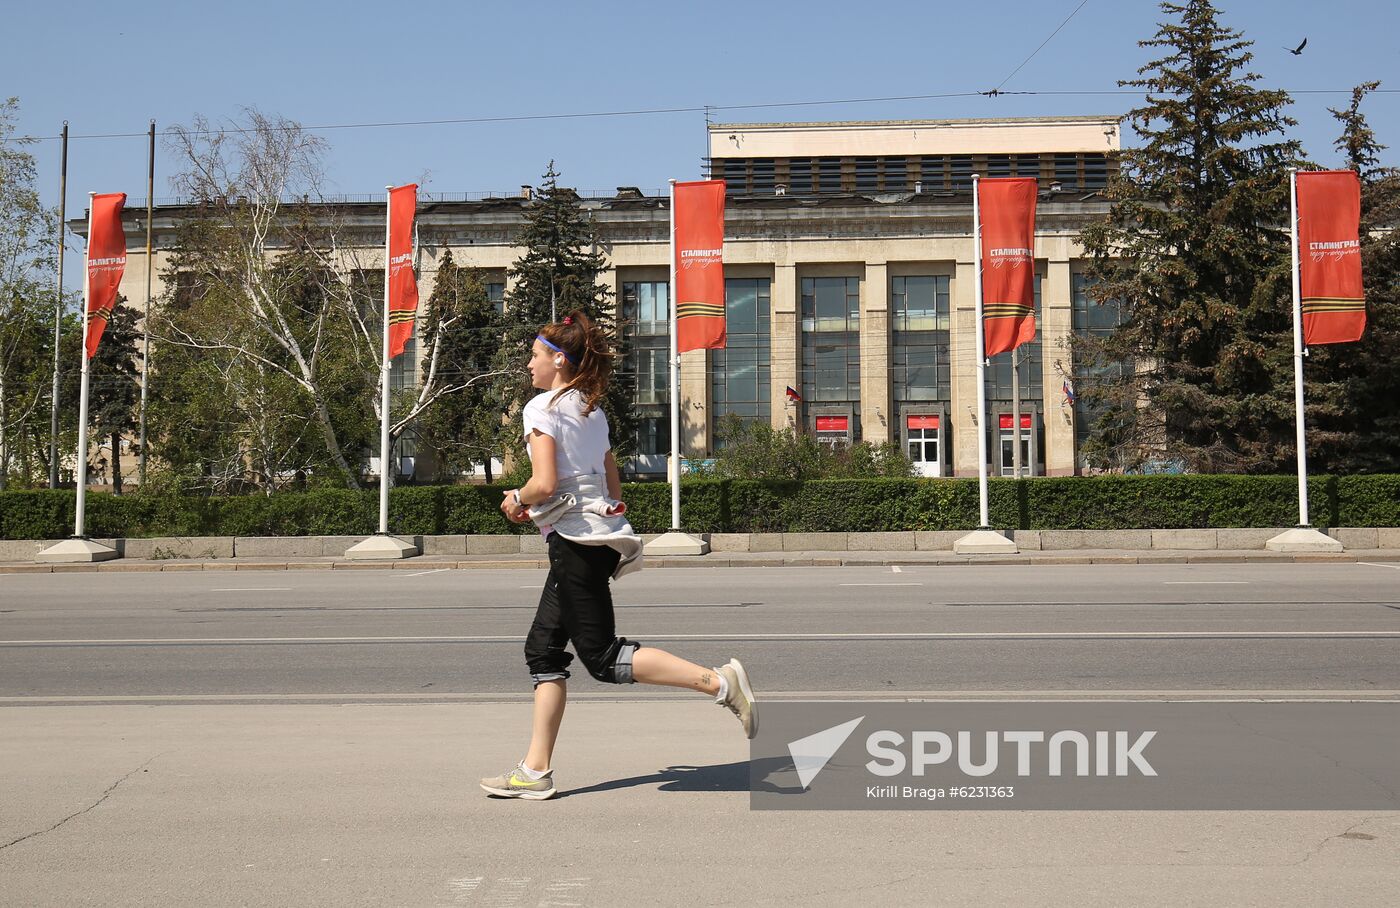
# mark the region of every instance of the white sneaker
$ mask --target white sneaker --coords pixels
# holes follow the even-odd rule
[[[740,720],[747,738],[752,739],[756,734],[758,727],[758,715],[757,706],[747,672],[737,659],[731,659],[727,664],[715,670],[726,678],[728,688],[726,698],[718,703],[731,711]]]

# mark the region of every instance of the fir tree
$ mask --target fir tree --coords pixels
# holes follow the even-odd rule
[[[1273,471],[1286,466],[1292,454],[1290,257],[1287,227],[1288,171],[1301,157],[1298,144],[1281,136],[1295,122],[1283,112],[1290,100],[1285,92],[1257,88],[1258,76],[1248,70],[1251,43],[1221,23],[1209,0],[1192,0],[1184,4],[1162,3],[1169,20],[1140,45],[1163,53],[1122,85],[1145,90],[1145,103],[1128,115],[1144,144],[1122,152],[1122,175],[1109,187],[1110,215],[1082,232],[1097,302],[1123,301],[1124,324],[1107,338],[1075,340],[1081,362],[1100,369],[1104,380],[1087,383],[1080,393],[1102,414],[1086,451],[1095,465],[1130,466],[1155,457],[1178,460],[1194,471]]]
[[[135,433],[139,428],[140,376],[139,362],[141,334],[138,326],[140,315],[127,303],[124,296],[118,295],[113,311],[104,331],[97,351],[89,364],[89,416],[93,440],[105,439],[111,446],[111,475],[113,491],[121,495],[123,488],[121,441],[123,436]],[[70,399],[76,400],[76,389]]]
[[[511,374],[495,385],[499,399],[506,402],[508,412],[513,415],[536,391],[532,390],[524,367],[534,337],[539,327],[578,308],[605,329],[615,354],[613,380],[604,405],[615,449],[621,456],[633,443],[636,422],[632,414],[634,380],[625,367],[626,349],[610,291],[598,281],[607,266],[594,226],[588,219],[575,192],[558,185],[558,176],[551,161],[533,202],[526,209],[526,220],[516,244],[526,249],[510,270],[513,286],[506,296],[501,341],[495,367]],[[516,424],[503,427],[500,449],[522,454],[524,444]]]
[[[442,379],[455,385],[488,372],[500,346],[501,324],[476,269],[456,265],[449,250],[438,264],[431,297],[427,302],[424,342],[430,348],[440,343],[438,368]],[[497,447],[503,419],[501,403],[488,382],[477,382],[439,400],[418,419],[422,442],[436,453],[440,477],[455,476],[480,464],[485,467],[487,481],[492,482],[491,457]]]
[[[1381,84],[1374,81],[1355,87],[1349,107],[1331,111],[1343,127],[1334,147],[1344,155],[1345,166],[1358,172],[1361,184],[1361,220],[1362,264],[1368,323],[1361,339],[1355,343],[1314,346],[1304,364],[1308,428],[1309,470],[1316,472],[1389,472],[1400,470],[1400,360],[1394,353],[1400,349],[1400,241],[1392,230],[1400,220],[1400,171],[1380,165],[1383,146],[1377,140],[1360,109],[1362,101]]]

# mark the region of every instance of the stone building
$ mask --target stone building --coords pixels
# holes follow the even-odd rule
[[[1076,372],[1068,344],[1072,333],[1110,329],[1114,315],[1087,299],[1078,235],[1084,225],[1109,210],[1101,192],[1117,165],[1117,116],[1051,118],[710,125],[707,176],[727,181],[725,254],[729,344],[726,350],[687,352],[680,366],[684,456],[701,458],[713,451],[715,422],[727,412],[816,433],[820,438],[901,442],[925,475],[976,475],[977,446],[971,176],[1034,176],[1040,183],[1036,231],[1037,339],[1019,350],[1024,472],[1062,476],[1078,471],[1085,419],[1063,391]],[[636,472],[662,472],[669,439],[667,397],[668,201],[663,192],[623,187],[612,193],[581,193],[580,203],[595,223],[610,266],[605,276],[631,332],[640,428]],[[490,292],[500,300],[507,290],[507,268],[521,255],[514,243],[531,197],[527,186],[521,193],[491,197],[423,195],[418,208],[421,299],[428,299],[436,259],[449,248],[456,263],[482,268]],[[993,357],[987,379],[991,475],[1011,475],[1012,356]],[[368,198],[327,203],[364,243],[362,259],[374,268],[383,238],[383,201]],[[129,253],[122,291],[133,301],[145,299],[144,208],[127,210]],[[155,212],[157,270],[185,208],[161,205]],[[418,364],[408,355],[395,368],[394,384],[416,383]]]

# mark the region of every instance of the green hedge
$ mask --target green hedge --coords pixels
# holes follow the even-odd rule
[[[1079,529],[1285,527],[1296,523],[1296,479],[1291,476],[1194,476],[1071,477],[989,481],[991,523],[1005,529]],[[774,532],[960,530],[977,526],[977,481],[969,479],[876,479],[864,480],[764,481],[697,479],[684,482],[682,523],[692,532]],[[319,490],[302,493],[215,498],[190,496],[89,494],[86,531],[93,537],[359,535],[377,527],[377,491]],[[501,486],[441,486],[395,488],[390,497],[390,530],[407,535],[531,533],[534,529],[508,524],[498,512]],[[1310,482],[1312,520],[1318,526],[1400,526],[1400,475],[1314,477]],[[72,533],[74,492],[44,490],[0,492],[0,539],[62,538]],[[630,519],[640,533],[664,532],[670,526],[670,491],[664,483],[625,485]]]

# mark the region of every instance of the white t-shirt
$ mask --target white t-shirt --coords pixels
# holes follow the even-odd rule
[[[605,458],[610,449],[609,428],[606,416],[600,407],[584,416],[584,399],[578,390],[572,388],[554,401],[557,390],[547,390],[537,395],[526,404],[523,413],[523,428],[527,444],[533,430],[537,430],[555,440],[557,477],[561,480],[589,474],[605,475]]]

